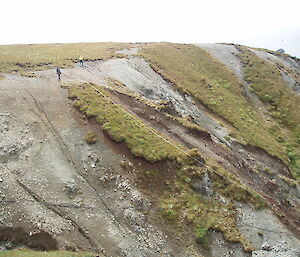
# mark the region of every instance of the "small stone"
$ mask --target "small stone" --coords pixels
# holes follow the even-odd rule
[[[13,242],[8,242],[5,244],[5,248],[8,250],[10,250],[14,248],[13,244],[11,243]]]
[[[269,251],[273,250],[272,249],[272,247],[266,242],[262,244],[262,250]]]

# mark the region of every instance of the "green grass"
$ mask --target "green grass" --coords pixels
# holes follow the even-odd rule
[[[207,240],[205,232],[209,230],[209,229],[221,232],[226,240],[230,242],[239,242],[243,245],[245,250],[249,250],[252,249],[250,244],[241,234],[238,229],[236,222],[236,212],[234,207],[231,203],[227,204],[223,204],[213,199],[206,199],[201,195],[193,191],[186,182],[178,181],[176,183],[178,193],[175,195],[167,195],[162,197],[161,206],[162,215],[169,221],[183,227],[183,220],[186,225],[196,229],[195,240],[203,243]],[[203,227],[200,238],[196,228]]]
[[[207,227],[204,227],[200,225],[199,224],[196,228],[195,232],[195,236],[197,241],[198,242],[202,244],[207,245],[208,243],[207,235],[208,229]]]
[[[172,192],[167,191],[161,198],[161,212],[164,218],[169,222],[173,224],[177,224],[178,227],[187,226],[195,230],[195,240],[205,246],[208,242],[207,231],[209,230],[221,231],[225,239],[230,242],[237,242],[241,243],[246,251],[252,251],[253,249],[250,242],[241,234],[236,223],[236,210],[234,206],[234,201],[238,201],[253,205],[257,208],[265,207],[265,202],[261,196],[247,188],[236,176],[225,170],[217,166],[213,166],[209,161],[204,169],[197,166],[189,165],[183,165],[177,169],[177,176],[172,187]],[[214,191],[214,195],[209,199],[205,197],[200,193],[195,192],[192,188],[192,184],[203,178],[204,172],[208,172],[213,184]],[[221,195],[227,199],[226,203],[219,200],[218,195]]]
[[[65,251],[47,251],[41,252],[41,251],[21,250],[11,250],[9,251],[0,251],[0,256],[3,257],[94,257],[98,254],[86,253],[73,252]],[[103,255],[98,255],[101,256]]]
[[[265,104],[274,120],[278,122],[279,125],[287,130],[284,137],[277,135],[277,140],[282,143],[285,147],[290,166],[293,172],[294,177],[300,178],[300,169],[299,165],[300,161],[300,146],[299,142],[300,132],[300,109],[299,105],[300,101],[300,97],[293,92],[283,79],[280,72],[276,66],[261,59],[251,51],[245,47],[239,47],[241,52],[240,56],[243,66],[244,66],[245,78],[250,84],[252,89],[263,102]]]
[[[226,197],[236,201],[243,202],[248,204],[252,204],[254,207],[259,208],[265,207],[266,204],[264,199],[260,195],[246,187],[239,179],[232,174],[222,168],[217,166],[213,166],[210,171],[210,175],[213,181],[214,189],[219,193]]]
[[[226,67],[200,48],[195,46],[164,43],[160,43],[142,49],[141,54],[145,59],[149,61],[152,67],[166,79],[172,82],[181,91],[189,94],[208,108],[215,114],[225,120],[231,127],[233,132],[232,134],[243,143],[253,145],[265,149],[268,153],[281,159],[286,163],[289,162],[285,147],[276,140],[276,136],[268,132],[268,124],[257,110],[246,99],[242,94],[240,83],[232,72]]]
[[[82,56],[84,60],[88,60],[107,59],[113,56],[115,51],[122,48],[128,47],[129,44],[113,43],[75,43],[73,44],[42,44],[20,45],[0,45],[0,72],[9,72],[27,70],[42,70],[52,68],[55,66],[67,67],[73,65],[74,62],[78,62],[79,57]]]
[[[102,87],[86,83],[74,85],[69,85],[69,94],[71,99],[76,99],[73,105],[82,112],[89,118],[94,117],[98,123],[102,125],[102,129],[114,140],[118,142],[124,142],[133,155],[137,157],[141,157],[150,162],[154,162],[166,159],[174,160],[183,156],[181,152],[151,131],[149,127],[141,120],[138,117],[130,115],[127,111],[120,106],[112,103],[109,93]],[[94,87],[102,94],[97,93]]]

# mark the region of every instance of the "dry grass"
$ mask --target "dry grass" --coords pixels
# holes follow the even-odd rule
[[[26,70],[42,70],[52,68],[55,66],[67,67],[73,65],[74,62],[78,62],[79,57],[83,56],[84,60],[91,60],[106,59],[112,57],[115,51],[128,46],[130,44],[112,43],[76,43],[72,44],[42,44],[20,45],[0,45],[0,72],[8,72]]]
[[[37,77],[35,73],[31,72],[27,72],[24,71],[20,72],[20,75],[24,77],[27,77],[32,78]]]

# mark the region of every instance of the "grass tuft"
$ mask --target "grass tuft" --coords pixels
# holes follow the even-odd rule
[[[207,234],[208,230],[208,228],[200,225],[199,224],[196,228],[195,233],[196,241],[199,243],[206,245],[208,244]]]
[[[89,131],[85,137],[85,141],[89,144],[93,144],[97,142],[97,140],[96,135],[92,132],[90,130],[90,133]]]
[[[102,129],[114,140],[118,142],[124,142],[134,156],[141,157],[150,162],[154,162],[166,159],[173,160],[185,155],[157,135],[159,132],[152,133],[153,129],[148,126],[141,120],[118,105],[112,103],[108,91],[101,87],[87,83],[69,86],[69,97],[72,99],[76,99],[74,102],[74,106],[88,117],[94,117],[98,123],[102,125]]]

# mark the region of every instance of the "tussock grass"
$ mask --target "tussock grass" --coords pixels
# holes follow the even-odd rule
[[[281,76],[281,73],[276,66],[261,59],[255,54],[245,47],[239,47],[241,52],[240,57],[244,67],[245,74],[245,78],[250,84],[253,90],[264,103],[267,107],[272,117],[278,122],[280,126],[286,128],[290,133],[285,133],[285,137],[278,135],[276,139],[286,146],[286,151],[289,161],[290,166],[292,169],[294,177],[300,178],[300,140],[299,142],[300,134],[300,109],[299,105],[300,101],[300,96],[296,95],[288,86]]]
[[[85,137],[85,141],[89,144],[93,144],[97,142],[97,140],[96,135],[92,132],[90,130],[90,133],[89,131]]]
[[[74,43],[72,44],[41,44],[19,45],[0,45],[0,72],[8,72],[26,70],[42,70],[52,68],[55,66],[66,67],[72,66],[74,62],[78,62],[79,57],[83,56],[84,60],[88,60],[107,59],[113,56],[115,51],[122,48],[128,47],[129,44],[115,43]]]
[[[183,153],[182,153],[173,146],[169,144],[161,138],[150,131],[148,126],[141,120],[137,117],[133,118],[133,114],[129,115],[129,113],[111,102],[109,93],[102,87],[86,83],[81,84],[69,86],[70,99],[75,99],[74,106],[89,117],[94,117],[98,123],[102,125],[102,129],[114,140],[118,142],[124,142],[134,156],[141,157],[150,162],[154,162],[166,159],[174,160],[181,157],[185,157]],[[101,94],[97,93],[93,87],[97,87],[97,89]]]
[[[264,199],[260,195],[246,187],[239,179],[232,174],[218,166],[214,166],[210,169],[215,170],[210,172],[210,175],[213,180],[214,189],[218,192],[224,196],[232,199],[236,201],[243,202],[248,204],[252,204],[256,208],[260,208],[265,207],[266,204]]]
[[[172,187],[174,191],[172,193],[166,192],[161,198],[161,211],[163,216],[171,223],[178,224],[179,227],[184,224],[191,228],[195,228],[195,240],[205,246],[208,242],[207,232],[211,229],[222,232],[225,239],[230,242],[238,242],[242,244],[246,252],[254,250],[251,244],[240,232],[236,223],[236,210],[234,206],[234,201],[243,202],[254,206],[260,208],[265,206],[265,201],[260,195],[248,189],[237,177],[226,170],[213,164],[213,162],[208,161],[206,167],[201,167],[190,165],[183,165],[177,169],[177,177]],[[202,180],[203,176],[206,171],[211,179],[214,193],[212,197],[208,198],[197,192],[192,189],[195,182]],[[220,195],[226,198],[226,202],[220,200]]]
[[[74,252],[66,251],[46,251],[40,252],[42,251],[21,250],[10,250],[8,251],[0,251],[0,256],[3,257],[49,257],[95,257],[96,255],[97,254],[87,253]],[[101,255],[100,255],[98,256],[103,256]]]
[[[161,204],[161,208],[162,214],[169,222],[183,225],[183,220],[186,225],[195,230],[195,240],[200,243],[206,245],[208,240],[207,235],[209,229],[222,232],[224,239],[230,242],[238,242],[242,244],[245,251],[252,251],[253,249],[250,242],[240,233],[236,223],[236,211],[234,205],[230,202],[226,203],[222,203],[214,198],[208,199],[202,195],[192,190],[189,184],[193,181],[193,177],[186,177],[186,171],[191,168],[184,167],[179,170],[179,179],[175,182],[176,194],[166,194],[162,197]],[[193,172],[199,171],[198,168],[193,167]]]
[[[189,94],[227,122],[231,126],[234,136],[244,143],[263,148],[270,154],[279,158],[287,164],[289,161],[285,147],[276,140],[276,136],[268,132],[268,125],[257,110],[248,102],[242,93],[240,83],[233,73],[225,66],[216,60],[206,52],[198,47],[189,45],[184,45],[164,43],[160,43],[143,48],[141,54],[145,59],[149,61],[152,67],[166,79],[173,83],[177,89]]]

